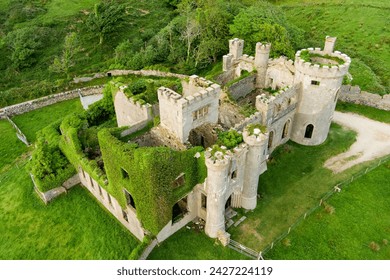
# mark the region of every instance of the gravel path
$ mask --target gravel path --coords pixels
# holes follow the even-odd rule
[[[356,131],[358,133],[357,140],[346,153],[342,153],[327,160],[324,165],[325,167],[330,169],[335,173],[341,172],[357,164],[368,161],[390,154],[390,125],[376,121],[370,119],[353,113],[347,113],[335,112],[334,114],[333,121],[341,125]]]

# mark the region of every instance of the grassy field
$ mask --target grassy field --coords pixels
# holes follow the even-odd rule
[[[25,169],[27,147],[16,138],[14,130],[8,122],[0,120],[0,214],[0,259],[128,259],[132,251],[139,243],[127,230],[99,205],[95,199],[84,188],[76,187],[67,194],[60,197],[46,207],[33,190],[31,179]],[[50,106],[16,117],[15,121],[19,123],[30,139],[35,138],[35,132],[41,128],[75,110],[82,110],[77,99]]]
[[[13,117],[12,119],[18,126],[25,135],[30,142],[34,142],[35,140],[36,134],[39,130],[71,113],[78,112],[82,112],[83,109],[79,98],[69,100],[58,103],[39,109],[20,115]]]
[[[6,165],[10,164],[18,157],[27,150],[27,146],[20,141],[17,137],[15,131],[9,122],[5,120],[0,120],[0,172]]]
[[[386,123],[390,123],[390,111],[386,111],[377,109],[372,107],[343,102],[338,101],[336,108],[336,110],[343,112],[349,112],[359,114],[371,119],[382,122]]]
[[[1,185],[0,190],[0,225],[0,259],[124,259],[128,259],[132,251],[138,244],[137,240],[99,205],[93,197],[84,189],[80,187],[75,187],[66,195],[58,198],[46,207],[33,190],[31,179],[23,167],[14,166],[13,168],[4,173],[0,174]]]
[[[266,255],[266,259],[351,259],[361,260],[390,259],[390,225],[390,191],[389,186],[390,164],[386,163],[362,177],[356,180],[338,194],[326,201],[335,208],[334,214],[329,214],[322,207],[317,210],[294,230],[289,236]]]
[[[388,23],[390,20],[390,1],[378,0],[374,1],[368,0],[349,0],[345,1],[335,0],[326,1],[320,0],[283,0],[277,2],[283,9],[290,21],[305,31],[307,43],[313,47],[323,47],[325,34],[338,37],[335,48],[349,55],[352,59],[350,71],[353,76],[353,84],[360,85],[362,89],[372,92],[381,94],[390,93],[390,29]]]
[[[218,242],[206,236],[203,232],[201,233],[183,228],[158,247],[153,250],[148,259],[155,260],[190,260],[194,259],[201,260],[218,260],[233,259],[231,260],[248,259],[246,257],[231,249],[223,246]]]

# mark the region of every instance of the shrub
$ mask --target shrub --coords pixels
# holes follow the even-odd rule
[[[237,146],[241,143],[243,142],[243,137],[240,133],[233,129],[232,129],[228,131],[220,132],[218,135],[218,139],[217,144],[221,146],[225,146],[227,149],[231,149]]]

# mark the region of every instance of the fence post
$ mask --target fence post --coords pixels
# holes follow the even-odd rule
[[[274,243],[273,241],[271,244],[271,249],[273,249]]]
[[[306,219],[307,213],[307,211],[304,215],[304,219]]]
[[[321,198],[319,205],[320,207],[322,205],[323,201]]]
[[[288,234],[289,234],[291,230],[291,227],[289,227],[287,235]]]

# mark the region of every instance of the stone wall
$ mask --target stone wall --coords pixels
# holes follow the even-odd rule
[[[247,77],[242,79],[237,82],[232,84],[228,89],[232,98],[236,100],[240,98],[244,97],[250,93],[255,89],[255,85],[256,75],[251,75]]]
[[[339,98],[340,101],[352,103],[362,105],[368,106],[383,110],[390,111],[390,94],[382,96],[375,94],[362,91],[360,89],[358,86],[343,85],[340,89]]]
[[[115,95],[114,100],[114,104],[118,127],[127,126],[131,127],[137,125],[141,123],[146,123],[152,120],[154,116],[153,113],[153,107],[149,104],[143,104],[143,105],[139,102],[127,97],[125,93],[120,89]]]
[[[60,93],[51,95],[36,99],[6,107],[0,109],[0,119],[6,118],[6,116],[10,116],[19,115],[25,113],[47,106],[63,101],[73,99],[79,97],[80,91],[81,91],[83,96],[91,95],[101,93],[103,86],[91,86],[93,87],[88,87]]]
[[[117,220],[123,224],[136,238],[142,241],[144,237],[144,231],[141,224],[136,215],[136,210],[129,206],[124,209],[119,205],[118,201],[103,188],[86,172],[80,168],[78,172],[79,177],[82,185],[84,185],[95,197],[111,214],[115,216]]]
[[[99,78],[116,76],[131,75],[151,76],[164,77],[174,77],[182,79],[188,77],[185,75],[161,71],[157,70],[111,70],[104,73],[95,73],[88,77],[77,77],[73,79],[74,84],[75,83],[79,83],[91,81],[91,80]]]

